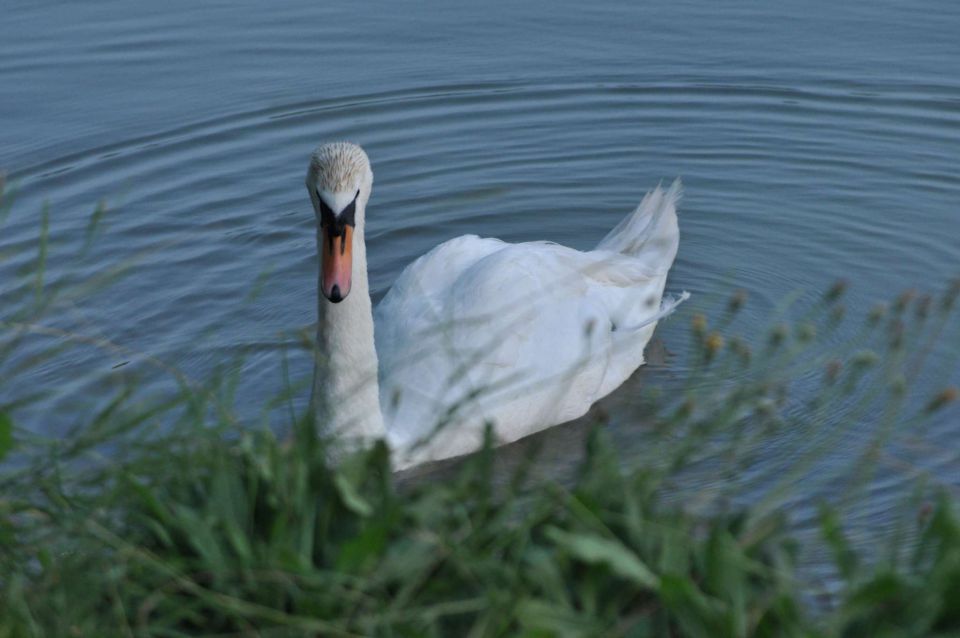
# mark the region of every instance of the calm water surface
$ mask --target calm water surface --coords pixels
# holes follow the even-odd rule
[[[318,142],[347,137],[366,146],[377,176],[367,225],[372,288],[379,299],[405,265],[440,241],[468,232],[514,240],[550,239],[580,248],[592,247],[658,181],[684,177],[681,250],[667,288],[695,294],[686,311],[709,307],[738,287],[752,295],[740,326],[748,333],[766,327],[777,303],[791,293],[812,294],[842,276],[854,283],[847,305],[853,315],[909,287],[937,289],[960,268],[960,5],[946,0],[915,5],[881,0],[856,4],[682,1],[643,5],[608,2],[366,3],[134,2],[61,3],[6,1],[0,23],[0,165],[20,187],[19,201],[0,238],[0,297],[19,294],[16,273],[33,259],[41,208],[49,202],[52,244],[48,280],[81,282],[124,263],[133,270],[122,282],[58,310],[63,326],[154,357],[199,379],[238,353],[245,354],[238,406],[251,421],[281,384],[277,351],[316,317],[314,218],[302,183],[308,155]],[[0,404],[26,387],[55,391],[54,408],[21,419],[37,431],[57,435],[74,424],[77,406],[98,406],[121,375],[137,374],[157,388],[170,387],[170,379],[141,361],[113,370],[131,357],[90,348],[69,351],[1,390]],[[959,424],[945,420],[925,433],[930,452],[912,466],[960,490]],[[883,527],[905,476],[885,474],[873,487],[860,515],[869,527]],[[109,205],[94,252],[76,259],[90,214],[101,199]],[[658,335],[670,352],[685,352],[688,313],[661,325]],[[851,458],[854,439],[842,441],[827,461],[840,470]],[[293,348],[291,377],[309,376],[310,359]],[[769,441],[768,475],[788,453]],[[631,422],[614,415],[611,428],[629,441]],[[758,492],[764,480],[744,476],[744,495]],[[682,377],[669,363],[643,374]],[[564,463],[563,433],[554,454]],[[944,383],[943,373],[923,383]]]

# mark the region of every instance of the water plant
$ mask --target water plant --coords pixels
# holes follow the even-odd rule
[[[99,410],[73,415],[76,424],[68,438],[43,438],[17,415],[47,400],[44,391],[0,396],[0,636],[948,636],[960,633],[960,521],[951,487],[919,484],[888,535],[889,552],[852,541],[841,505],[859,496],[881,466],[890,441],[956,409],[957,388],[919,388],[914,381],[934,348],[947,368],[956,364],[958,280],[936,296],[904,295],[863,319],[864,327],[837,344],[845,284],[775,320],[767,334],[748,338],[735,334],[735,317],[747,301],[742,292],[711,313],[687,315],[693,347],[670,393],[647,387],[640,400],[649,425],[642,429],[645,453],[621,457],[598,412],[592,416],[582,461],[572,477],[541,476],[536,439],[518,463],[506,465],[491,444],[465,460],[396,476],[384,444],[329,462],[328,445],[310,414],[293,411],[283,428],[243,420],[232,407],[232,372],[197,383],[170,369],[170,391],[158,396],[139,392],[136,379],[114,391]],[[90,339],[60,329],[44,317],[57,300],[84,293],[88,285],[46,281],[47,224],[45,220],[34,258],[23,272],[25,291],[0,310],[0,383]],[[867,423],[869,435],[850,460],[840,497],[820,505],[819,542],[830,551],[831,576],[825,591],[799,567],[800,549],[786,499],[843,432]],[[734,476],[750,465],[765,437],[793,429],[809,435],[784,472],[771,478],[762,499],[744,503],[735,481],[718,480],[706,491],[682,488],[691,469],[706,463],[718,477]],[[27,358],[21,353],[24,340],[40,336],[48,345]]]

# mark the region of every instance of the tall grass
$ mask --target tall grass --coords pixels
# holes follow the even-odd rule
[[[951,492],[920,487],[922,507],[902,512],[888,552],[867,551],[848,540],[841,511],[824,502],[820,512],[820,537],[832,556],[836,587],[822,593],[797,570],[798,545],[783,501],[845,426],[870,421],[873,435],[850,463],[845,494],[853,499],[872,478],[891,439],[954,407],[956,388],[916,388],[914,381],[932,349],[956,348],[956,308],[960,285],[956,280],[936,297],[901,297],[871,314],[848,344],[826,351],[819,345],[839,329],[844,288],[840,284],[789,321],[748,340],[730,334],[744,298],[736,293],[710,324],[705,315],[689,317],[693,345],[681,389],[645,395],[650,455],[621,459],[600,422],[592,431],[576,477],[561,483],[539,475],[535,445],[521,463],[506,468],[491,445],[464,461],[398,478],[391,470],[389,450],[381,444],[332,464],[311,415],[292,412],[287,428],[239,427],[231,402],[230,375],[196,384],[171,371],[170,395],[148,398],[126,385],[95,413],[74,415],[81,423],[69,440],[45,440],[16,416],[46,398],[43,392],[0,396],[0,636],[947,636],[960,634],[960,521]],[[77,294],[51,285],[44,276],[48,248],[45,220],[26,293],[0,311],[0,382],[62,352],[63,344],[90,340],[52,327],[46,315],[59,297]],[[818,443],[800,449],[789,471],[772,478],[764,499],[744,505],[733,481],[695,499],[679,498],[677,486],[692,466],[709,462],[721,478],[749,466],[759,443],[777,432],[801,427]],[[26,334],[50,340],[46,348],[25,360],[20,350]],[[795,395],[797,378],[814,379],[815,391]],[[10,204],[9,193],[0,202],[0,222]]]

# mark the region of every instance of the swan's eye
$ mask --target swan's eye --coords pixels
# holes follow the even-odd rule
[[[356,200],[359,194],[359,190],[352,201],[337,216],[333,211],[320,196],[319,190],[316,191],[319,204],[320,216],[320,226],[323,228],[328,228],[330,236],[340,236],[344,234],[344,227],[347,226],[355,227],[355,208]]]
[[[320,225],[323,227],[335,225],[336,219],[333,212],[320,196],[319,191],[317,191],[317,196],[319,204],[320,214]]]
[[[348,204],[340,214],[338,218],[338,222],[346,225],[355,226],[355,210],[356,198]]]

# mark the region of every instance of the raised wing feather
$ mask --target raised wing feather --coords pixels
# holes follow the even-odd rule
[[[584,413],[592,403],[618,384],[641,363],[644,340],[635,340],[638,348],[615,347],[629,325],[657,312],[664,276],[621,254],[604,251],[585,253],[550,243],[507,244],[498,240],[462,237],[443,244],[410,266],[376,309],[377,348],[381,374],[381,402],[392,442],[404,450],[441,427],[423,453],[436,458],[467,452],[478,445],[485,422],[492,422],[500,439],[510,441]],[[441,426],[451,423],[450,434]]]
[[[547,242],[508,244],[499,240],[465,236],[444,243],[409,266],[375,311],[376,345],[379,358],[381,405],[391,443],[400,451],[401,466],[470,452],[481,444],[485,423],[492,424],[500,441],[507,442],[585,414],[591,404],[617,387],[643,362],[643,350],[658,321],[686,296],[661,304],[667,274],[677,252],[679,237],[675,208],[680,192],[679,180],[666,192],[658,187],[590,252],[582,252]]]

